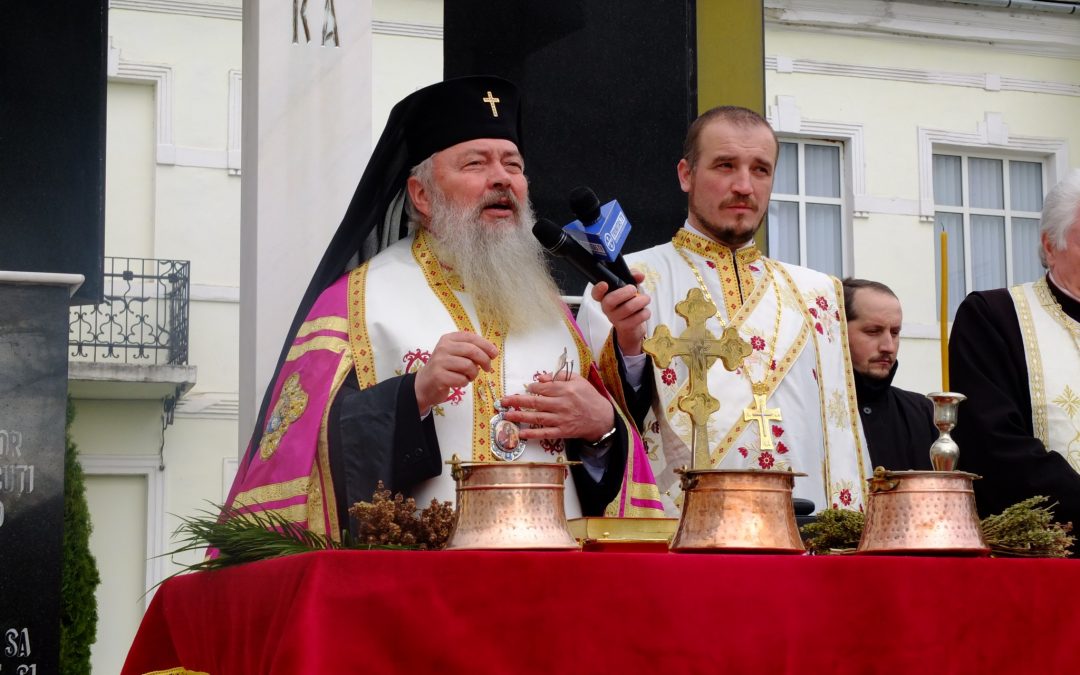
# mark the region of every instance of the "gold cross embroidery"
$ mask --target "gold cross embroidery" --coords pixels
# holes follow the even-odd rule
[[[716,306],[705,297],[700,288],[691,288],[686,298],[675,306],[676,313],[686,319],[687,327],[679,337],[674,337],[666,325],[658,326],[651,337],[643,342],[643,348],[660,368],[666,368],[675,356],[681,357],[688,365],[690,390],[678,399],[678,407],[691,417],[694,429],[693,452],[693,470],[712,468],[707,425],[709,415],[719,409],[719,401],[710,395],[707,385],[707,372],[717,358],[724,358],[724,354],[730,350],[722,339],[717,339],[705,326],[705,322],[716,313]]]
[[[760,445],[760,450],[773,450],[774,446],[772,435],[768,425],[768,421],[782,421],[780,408],[766,409],[766,403],[767,395],[763,392],[759,393],[757,386],[755,386],[754,397],[754,405],[744,409],[744,421],[756,421],[759,427]]]
[[[487,97],[483,98],[482,101],[490,105],[493,117],[498,117],[498,111],[495,104],[502,101],[498,98],[493,96],[492,92],[489,90],[487,93]]]

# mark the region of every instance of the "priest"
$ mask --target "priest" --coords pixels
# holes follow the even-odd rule
[[[678,337],[687,324],[675,311],[690,289],[698,289],[717,309],[705,326],[738,356],[730,360],[716,359],[707,372],[708,390],[721,403],[708,420],[707,468],[791,470],[809,475],[795,479],[795,496],[812,501],[817,508],[861,509],[870,466],[860,427],[847,343],[845,314],[839,280],[818,272],[769,259],[757,248],[753,238],[767,213],[778,153],[778,142],[768,122],[754,111],[726,105],[705,112],[690,126],[677,169],[680,186],[688,196],[689,216],[671,242],[626,257],[640,284],[610,291],[604,282],[590,289],[578,319],[600,361],[605,379],[639,424],[667,513],[674,515],[681,506],[680,482],[675,470],[691,464],[693,429],[690,417],[677,406],[690,385],[687,366],[679,357],[662,367],[643,353],[643,340],[664,324]]]
[[[454,500],[454,485],[445,461],[456,455],[467,461],[528,461],[581,460],[566,487],[567,515],[659,515],[657,495],[639,437],[614,407],[601,382],[589,350],[548,273],[541,248],[531,234],[533,221],[524,169],[519,95],[513,84],[495,77],[466,77],[443,82],[417,91],[395,106],[343,220],[324,257],[299,308],[228,500],[229,508],[272,513],[336,539],[348,525],[347,507],[360,500],[370,500],[378,482],[414,497],[421,506],[433,499]]]
[[[1005,289],[972,292],[957,309],[949,344],[950,388],[968,397],[961,406],[954,436],[960,447],[959,467],[983,476],[974,483],[980,515],[998,513],[1012,504],[1035,495],[1047,495],[1059,521],[1080,525],[1080,170],[1073,170],[1046,195],[1042,212],[1040,257],[1048,273],[1037,281]]]
[[[848,339],[859,411],[872,464],[892,470],[933,470],[928,450],[939,435],[933,421],[933,404],[924,395],[891,386],[899,365],[897,358],[903,316],[900,301],[886,284],[866,279],[847,278],[842,281],[848,327]]]

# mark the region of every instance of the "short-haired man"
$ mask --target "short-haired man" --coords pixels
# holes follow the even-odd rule
[[[891,386],[898,367],[897,353],[899,349],[902,314],[900,301],[889,287],[879,282],[864,279],[846,278],[843,283],[848,330],[848,338],[859,410],[871,460],[875,466],[882,466],[890,470],[932,470],[928,449],[939,436],[933,421],[933,405],[925,396]]]
[[[959,467],[984,477],[974,483],[980,514],[998,513],[1012,504],[1037,494],[1049,497],[1058,520],[1080,525],[1080,170],[1073,169],[1046,195],[1042,211],[1040,255],[1048,273],[1037,281],[1009,288],[970,293],[957,310],[949,343],[951,388],[968,397],[961,406],[954,436],[960,447]]]
[[[270,512],[336,539],[347,525],[346,509],[357,501],[371,499],[377,480],[424,503],[431,499],[454,500],[454,482],[442,463],[455,453],[465,461],[582,459],[565,491],[567,515],[658,515],[656,492],[639,439],[610,402],[588,350],[548,273],[542,250],[534,237],[522,151],[518,91],[511,83],[495,77],[466,77],[420,89],[395,106],[344,218],[299,308],[255,432],[227,501],[230,508]],[[394,217],[403,199],[409,219],[406,233]],[[579,364],[580,375],[557,370],[563,359]],[[347,264],[357,257],[362,264],[347,272]]]
[[[709,392],[721,405],[708,419],[710,466],[697,468],[788,469],[809,474],[795,480],[794,496],[812,501],[817,508],[861,508],[870,467],[858,422],[854,387],[850,375],[840,281],[818,272],[763,257],[753,241],[768,209],[779,145],[769,123],[753,110],[726,105],[704,113],[691,125],[677,169],[680,186],[688,196],[688,219],[671,242],[628,256],[643,292],[629,286],[610,292],[603,282],[590,291],[578,318],[600,360],[606,383],[617,389],[641,428],[666,511],[674,516],[682,505],[677,468],[691,464],[693,429],[689,415],[678,408],[678,399],[688,391],[688,369],[681,358],[661,369],[643,354],[642,341],[663,323],[677,336],[687,325],[675,308],[696,287],[716,306],[716,315],[708,319],[706,327],[717,337],[726,329],[734,345],[736,336],[745,356],[729,366],[717,358],[706,375]]]

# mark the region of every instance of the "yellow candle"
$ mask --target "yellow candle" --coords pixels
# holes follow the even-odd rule
[[[948,312],[949,306],[948,297],[948,272],[947,233],[943,227],[940,233],[940,338],[942,391],[949,391],[948,342]]]

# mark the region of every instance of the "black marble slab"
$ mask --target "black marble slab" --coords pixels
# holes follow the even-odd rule
[[[67,382],[68,287],[62,286],[0,284],[0,673],[59,673],[60,595],[63,524],[64,440]]]

